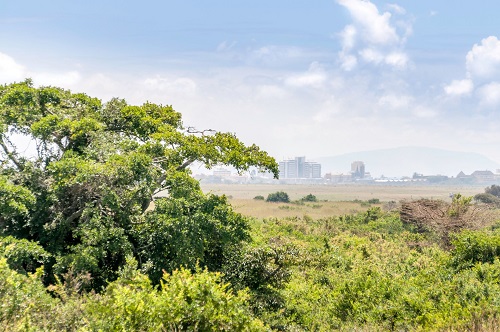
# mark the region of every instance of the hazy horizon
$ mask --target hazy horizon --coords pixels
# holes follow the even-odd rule
[[[342,0],[307,2],[302,0],[237,2],[213,1],[147,1],[139,3],[128,1],[88,1],[84,3],[57,1],[46,3],[29,1],[0,3],[0,84],[32,78],[36,85],[53,85],[98,97],[106,101],[113,97],[124,98],[131,103],[138,104],[148,101],[170,105],[183,114],[185,125],[233,132],[246,143],[255,143],[279,160],[283,157],[303,155],[317,157],[410,146],[426,147],[450,151],[479,153],[499,164],[500,159],[500,41],[498,36],[500,3],[492,0],[461,3],[404,0],[391,2],[380,1]]]

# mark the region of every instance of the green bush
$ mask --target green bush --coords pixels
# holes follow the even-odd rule
[[[221,274],[198,270],[195,274],[186,269],[174,270],[171,275],[165,274],[163,278],[160,291],[153,288],[147,276],[137,271],[133,265],[129,263],[122,271],[119,279],[108,285],[104,294],[89,298],[89,302],[85,307],[85,318],[88,322],[88,329],[95,331],[261,331],[266,328],[261,321],[253,317],[247,308],[248,294],[244,291],[232,292],[228,284],[221,283]]]
[[[316,196],[312,194],[307,194],[309,195],[304,196],[301,200],[305,202],[316,202],[318,201]]]
[[[255,196],[253,199],[256,200],[265,200],[264,196],[260,195]]]
[[[287,193],[282,191],[280,191],[273,193],[269,194],[266,200],[268,202],[278,202],[289,203],[290,201],[289,197]]]
[[[474,199],[475,201],[487,204],[492,204],[498,206],[500,206],[500,198],[494,195],[487,193],[481,193],[476,195],[475,194]]]
[[[20,273],[35,272],[35,270],[48,261],[50,255],[41,246],[34,242],[23,239],[17,239],[11,236],[0,237],[0,256],[4,256],[6,258],[10,268]]]
[[[485,193],[493,195],[500,198],[500,186],[498,185],[492,185],[489,187],[485,188]]]
[[[477,263],[493,263],[496,257],[500,257],[500,233],[496,232],[478,231],[471,231],[467,230],[455,235],[455,238],[451,241],[454,248],[452,251],[452,264],[460,269],[472,267]]]

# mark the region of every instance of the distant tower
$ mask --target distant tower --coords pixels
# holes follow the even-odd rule
[[[351,163],[351,173],[353,178],[355,179],[359,179],[364,178],[365,174],[365,166],[364,162],[360,161],[355,161]]]

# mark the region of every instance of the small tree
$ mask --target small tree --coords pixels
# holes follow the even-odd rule
[[[266,200],[268,202],[280,202],[289,203],[290,201],[289,197],[287,193],[282,191],[280,191],[273,193],[269,194]]]

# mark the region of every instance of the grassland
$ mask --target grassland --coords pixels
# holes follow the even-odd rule
[[[211,192],[219,195],[224,194],[229,197],[231,203],[237,212],[257,218],[265,218],[274,217],[279,218],[296,216],[301,218],[305,215],[315,219],[365,211],[370,206],[365,202],[371,199],[379,199],[381,203],[377,206],[382,206],[389,202],[398,202],[402,200],[426,198],[450,200],[450,193],[458,193],[469,196],[484,192],[484,185],[470,186],[415,185],[292,185],[242,184],[206,184],[201,182],[204,192]],[[252,198],[259,195],[266,197],[269,193],[284,191],[290,196],[290,201],[296,201],[309,194],[315,195],[319,201],[314,203],[308,202],[302,205],[290,203],[270,203]]]

